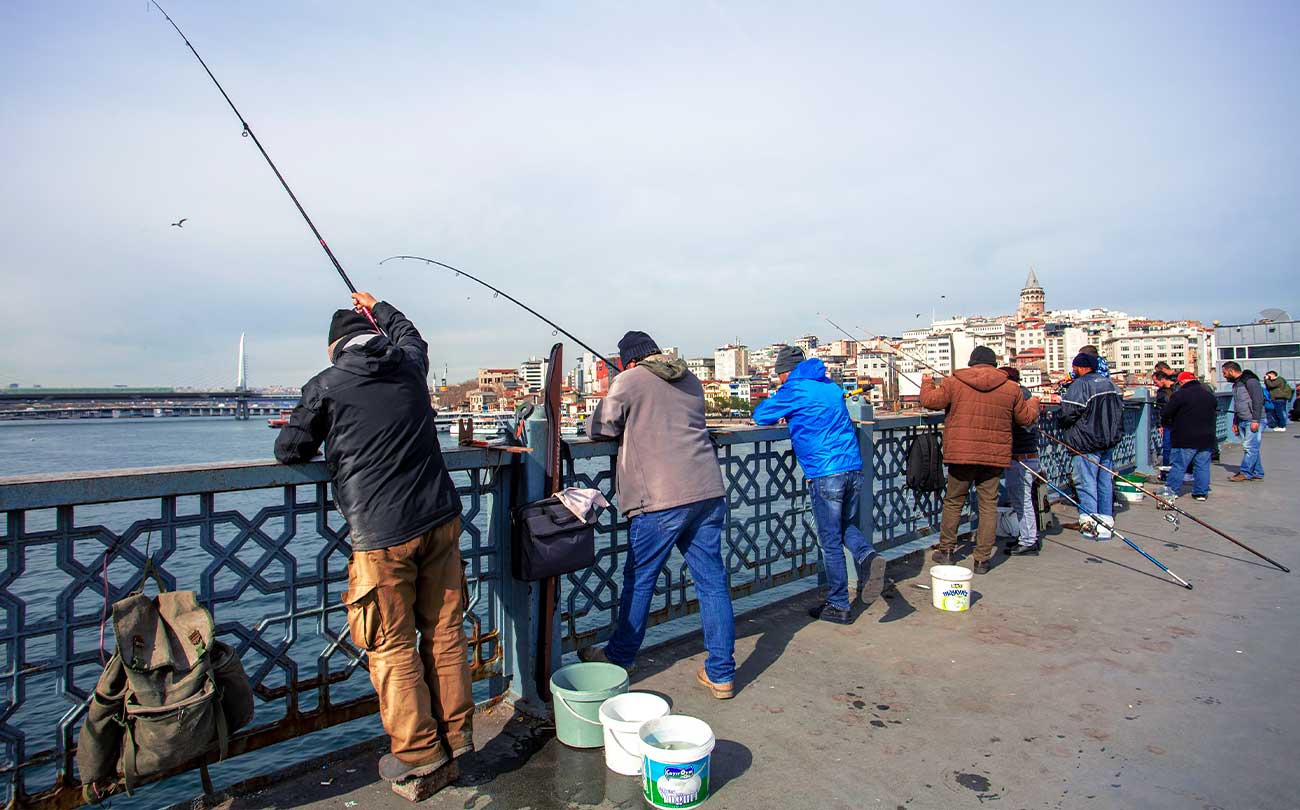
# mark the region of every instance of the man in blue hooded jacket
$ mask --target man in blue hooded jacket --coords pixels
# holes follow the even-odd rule
[[[840,386],[828,378],[824,363],[818,358],[806,359],[800,348],[785,346],[778,352],[775,367],[782,383],[776,394],[759,404],[752,415],[756,424],[769,425],[784,419],[788,424],[794,451],[806,477],[828,585],[825,603],[809,610],[811,617],[840,624],[852,623],[844,548],[848,547],[856,563],[862,601],[867,606],[882,594],[885,562],[858,527],[859,497],[865,483],[856,429],[849,415]]]

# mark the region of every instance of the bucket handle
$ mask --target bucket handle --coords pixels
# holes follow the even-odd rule
[[[553,696],[555,700],[564,705],[571,715],[585,723],[603,728],[603,724],[599,722],[591,721],[574,710],[563,697],[558,694],[554,694]]]
[[[610,736],[613,738],[617,746],[625,753],[629,756],[635,758],[643,758],[643,752],[634,752],[630,751],[624,746],[619,738],[619,734],[611,730]]]

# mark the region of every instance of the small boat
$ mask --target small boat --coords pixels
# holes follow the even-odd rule
[[[282,409],[278,417],[268,418],[267,423],[268,427],[274,429],[278,429],[283,427],[287,424],[294,409]]]

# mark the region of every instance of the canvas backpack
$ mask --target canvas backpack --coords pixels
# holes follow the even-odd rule
[[[78,740],[77,761],[86,801],[93,804],[122,790],[129,795],[142,781],[196,766],[203,768],[207,790],[206,763],[211,752],[224,759],[230,735],[253,717],[253,693],[238,656],[230,646],[216,639],[212,615],[198,603],[193,591],[164,592],[151,599],[138,590],[112,606],[112,623],[117,646],[97,684]]]
[[[938,433],[928,432],[916,435],[909,450],[906,471],[906,485],[914,492],[914,504],[919,502],[923,494],[943,491],[946,486],[946,476],[943,469],[942,455]]]

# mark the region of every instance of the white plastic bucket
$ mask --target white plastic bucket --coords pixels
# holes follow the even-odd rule
[[[710,773],[710,757],[715,745],[715,738],[709,725],[700,719],[679,715],[670,715],[643,723],[638,734],[643,750],[642,778],[644,799],[652,806],[664,810],[695,807],[704,802],[709,793]]]
[[[932,603],[935,608],[947,611],[959,612],[968,610],[970,603],[970,582],[973,575],[972,571],[961,566],[945,565],[935,565],[930,568],[931,581]]]
[[[670,715],[670,705],[660,696],[645,692],[628,692],[605,700],[599,708],[599,717],[603,728],[606,765],[610,770],[620,774],[634,776],[641,772],[643,753],[638,731],[648,721]]]

